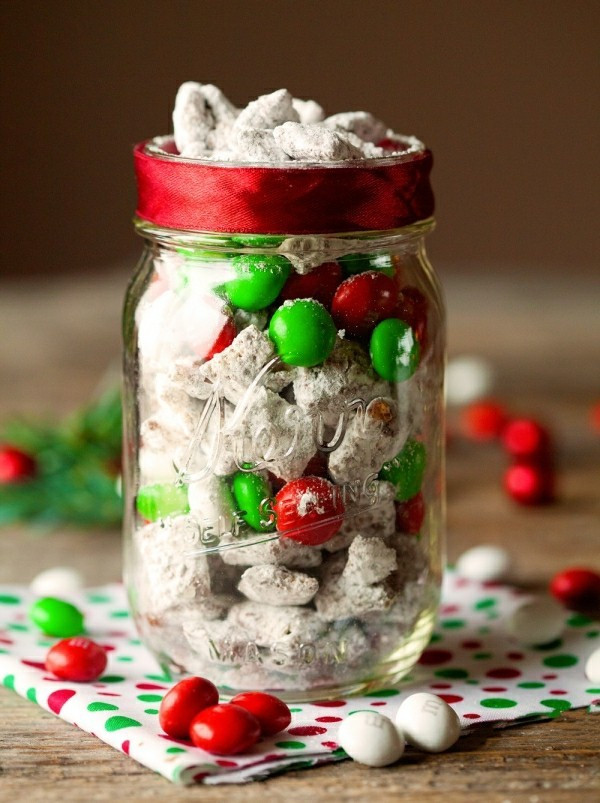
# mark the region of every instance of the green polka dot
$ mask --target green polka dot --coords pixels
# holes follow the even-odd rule
[[[466,670],[457,668],[448,668],[446,669],[441,669],[436,671],[435,674],[438,677],[452,679],[462,679],[467,678],[469,674]]]
[[[487,708],[501,709],[514,707],[518,704],[516,701],[506,698],[486,698],[480,701],[480,705]]]
[[[400,692],[396,689],[383,689],[381,690],[367,693],[365,696],[370,697],[384,697],[384,698],[388,697],[397,696]]]
[[[561,647],[563,643],[562,639],[559,638],[547,643],[539,645],[535,645],[534,649],[538,651],[547,651],[557,649]]]
[[[161,682],[172,682],[172,676],[166,671],[165,674],[159,675],[153,674],[149,674],[145,675],[145,678],[151,680]]]
[[[593,694],[600,694],[600,688],[589,688],[591,689],[586,689],[586,693]]]
[[[305,743],[298,741],[280,741],[282,742],[277,742],[275,746],[285,749],[302,749],[306,746]]]
[[[48,647],[52,646],[55,642],[53,641],[43,640],[39,640],[36,642],[38,647],[39,646],[44,647]]]
[[[593,623],[593,620],[589,617],[583,614],[575,614],[567,620],[567,624],[572,627],[581,627]]]
[[[551,668],[564,668],[573,666],[578,663],[578,659],[576,656],[569,654],[557,654],[559,655],[549,656],[542,661],[544,665]]]
[[[363,712],[364,713],[371,713],[374,711],[371,709],[358,709],[351,711],[348,713],[348,717],[354,714]]]
[[[118,683],[123,681],[126,679],[122,676],[116,675],[108,675],[100,677],[99,682],[104,683]]]
[[[0,648],[0,654],[9,654],[9,651],[3,648]]]
[[[170,747],[166,749],[166,753],[172,754],[181,753],[187,753],[186,749],[179,747]]]
[[[110,618],[128,618],[129,616],[129,611],[127,610],[118,610],[110,613]]]
[[[461,628],[465,626],[465,621],[460,619],[451,619],[445,621],[441,623],[441,626],[446,629],[457,629]]]
[[[341,747],[339,747],[332,751],[331,755],[340,756],[347,756],[346,751]]]
[[[108,603],[112,601],[111,597],[107,595],[101,594],[87,594],[87,601],[93,604]]]
[[[478,629],[478,633],[482,635],[484,635],[489,634],[490,630],[490,628],[486,626],[483,626]]]
[[[117,659],[117,661],[122,662],[131,662],[134,660],[133,657],[129,656],[118,656]]]
[[[529,689],[534,689],[541,688],[545,687],[545,684],[541,682],[523,682],[516,685],[520,688]]]
[[[600,631],[589,631],[586,633],[586,637],[589,638],[595,638],[599,636],[600,635]]]
[[[293,713],[300,712],[304,709],[300,708],[291,708],[288,710]]]
[[[141,694],[143,695],[138,695],[137,699],[144,702],[159,702],[163,699],[163,695],[151,694]]]
[[[14,631],[23,632],[28,632],[30,628],[26,625],[19,623],[9,623],[8,628]]]
[[[36,689],[32,687],[27,690],[26,695],[27,699],[35,703],[37,702],[37,694]]]
[[[432,644],[436,643],[442,640],[442,636],[440,634],[434,633],[433,633],[430,638],[430,639],[429,643]]]
[[[541,704],[556,711],[561,711],[568,710],[572,704],[568,700],[560,699],[549,699],[547,700],[542,700]]]
[[[144,713],[148,714],[152,714],[154,715],[159,713],[159,711],[158,709],[150,708],[148,709],[144,709]]]
[[[104,711],[111,711],[118,710],[118,706],[110,703],[102,702],[93,702],[87,705],[87,710],[91,712]]]
[[[105,723],[105,729],[110,732],[130,727],[142,726],[140,722],[131,718],[123,716],[112,716]]]
[[[479,660],[484,660],[493,657],[493,654],[488,652],[478,652],[473,655],[473,658]]]
[[[479,682],[477,679],[467,679],[465,682],[468,684],[472,685],[476,685],[480,683]]]
[[[22,600],[18,597],[13,595],[7,594],[0,594],[0,604],[11,605],[19,604]]]
[[[484,610],[493,607],[497,602],[497,598],[485,598],[475,603],[474,608],[476,610]]]
[[[130,639],[129,642],[130,645],[135,645],[137,646],[142,644],[141,640],[139,639]]]
[[[489,620],[493,620],[499,618],[499,616],[498,612],[494,611],[491,611],[487,612],[486,617]]]
[[[2,682],[3,684],[6,688],[14,690],[15,688],[15,676],[11,674],[6,676],[5,676]]]

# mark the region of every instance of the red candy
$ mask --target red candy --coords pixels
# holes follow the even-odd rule
[[[404,502],[395,503],[396,509],[396,528],[398,532],[409,534],[418,534],[422,526],[425,514],[425,506],[423,496],[421,492]]]
[[[313,298],[329,309],[343,275],[341,266],[336,261],[322,264],[307,274],[303,275],[293,272],[288,279],[281,292],[280,297],[283,301],[301,298]]]
[[[591,570],[577,567],[564,570],[555,575],[550,584],[550,593],[568,609],[585,612],[600,612],[600,574]]]
[[[251,713],[258,720],[262,736],[271,736],[287,728],[291,721],[291,713],[287,705],[275,696],[261,692],[246,692],[238,695],[231,700],[232,704],[240,706]]]
[[[343,523],[344,505],[335,487],[325,479],[313,476],[300,478],[289,482],[276,494],[274,508],[277,519],[277,529],[284,536],[305,545],[315,546],[324,543],[338,532]]]
[[[229,346],[231,345],[237,334],[236,326],[233,320],[229,319],[224,325],[215,342],[207,354],[205,359],[209,360]]]
[[[261,734],[260,725],[256,717],[244,708],[233,704],[218,704],[206,708],[194,717],[189,728],[189,734],[194,745],[214,754],[223,755],[234,755],[245,751],[257,742]]]
[[[191,721],[203,710],[218,703],[219,695],[217,688],[209,680],[199,677],[190,677],[179,682],[170,689],[162,700],[159,711],[159,723],[167,735],[179,739],[189,739]]]
[[[350,336],[363,337],[369,335],[376,325],[383,320],[394,316],[398,299],[398,293],[394,281],[383,273],[376,271],[368,271],[349,277],[338,287],[332,302],[331,313],[335,323],[340,329],[344,329]]]
[[[551,457],[551,440],[548,431],[533,419],[523,418],[509,421],[504,428],[502,435],[502,441],[505,449],[512,457],[521,460],[545,462]]]
[[[422,355],[426,349],[428,344],[427,337],[427,301],[425,297],[416,287],[410,286],[406,286],[400,290],[396,312],[396,316],[410,325],[420,345]]]
[[[494,401],[480,401],[467,405],[463,410],[461,416],[461,424],[464,434],[473,440],[482,441],[496,440],[501,434],[507,421],[507,414],[504,407]]]
[[[37,466],[35,461],[31,456],[20,450],[10,446],[5,446],[0,449],[0,484],[11,484],[26,481],[35,475]]]
[[[107,665],[107,655],[105,649],[88,638],[78,636],[64,639],[55,644],[47,653],[45,663],[46,670],[61,679],[78,682],[87,682],[94,681],[102,675]]]
[[[504,487],[513,500],[522,505],[535,505],[548,503],[554,500],[554,475],[552,470],[533,464],[518,464],[508,468],[504,477]]]

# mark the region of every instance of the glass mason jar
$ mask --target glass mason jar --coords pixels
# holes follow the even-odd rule
[[[425,254],[424,237],[434,226],[430,213],[396,228],[310,233],[273,233],[266,224],[253,233],[232,230],[237,218],[222,223],[229,231],[192,230],[184,213],[181,228],[147,206],[161,191],[160,180],[141,205],[135,227],[144,240],[144,252],[128,291],[124,314],[125,368],[125,584],[140,636],[165,670],[176,676],[187,672],[209,678],[226,692],[274,689],[283,699],[301,701],[364,691],[393,683],[410,671],[430,638],[439,599],[443,560],[444,504],[444,456],[443,379],[445,338],[444,310],[437,281]],[[247,165],[210,166],[215,187],[235,169],[245,171]],[[147,144],[143,155],[160,160],[162,170],[186,161],[167,153],[155,157]],[[410,164],[411,154],[377,161]],[[279,167],[264,167],[269,182]]]

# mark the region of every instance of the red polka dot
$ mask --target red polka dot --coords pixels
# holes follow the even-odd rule
[[[264,758],[260,763],[274,761],[282,759],[287,757],[285,753],[280,753],[282,754],[267,754]]]
[[[163,685],[159,685],[152,683],[136,683],[136,688],[143,690],[149,690],[166,689],[167,687]]]
[[[444,615],[445,614],[449,614],[458,612],[460,610],[460,606],[453,604],[449,604],[447,605],[442,605],[440,608],[440,614]]]
[[[326,728],[318,726],[300,726],[288,729],[287,733],[291,735],[298,736],[313,736],[320,735],[327,732]]]
[[[127,755],[129,755],[130,745],[130,740],[126,740],[122,743],[121,747],[122,751]]]
[[[0,643],[8,645],[11,645],[15,642],[12,640],[7,638],[1,637],[0,639]]]
[[[342,717],[328,716],[323,716],[321,717],[317,717],[316,720],[318,722],[322,722],[329,723],[342,721]]]
[[[229,760],[219,759],[215,762],[218,766],[231,768],[233,767],[237,767],[238,766],[237,762]]]
[[[506,654],[507,659],[512,660],[523,660],[525,656],[522,653],[518,652],[510,652]]]
[[[475,713],[469,713],[462,715],[465,717],[463,718],[472,719],[479,719],[480,717],[480,715]]]
[[[42,679],[42,680],[46,681],[55,682],[62,682],[61,679],[54,677],[47,676],[43,676]]]
[[[520,677],[522,673],[518,670],[510,667],[503,667],[489,670],[486,674],[487,677],[498,679],[510,679]]]
[[[468,640],[461,643],[461,647],[465,649],[478,649],[482,647],[482,645],[480,641],[472,640]]]
[[[493,581],[489,580],[491,581],[486,581],[482,583],[482,587],[486,588],[487,589],[492,589],[497,588],[501,586],[501,583],[498,581]]]
[[[193,781],[198,782],[202,781],[205,778],[210,774],[208,773],[204,773],[200,772],[202,773],[198,773],[193,776]]]
[[[507,691],[506,687],[493,686],[490,686],[486,687],[482,687],[482,690],[486,692],[505,692]]]
[[[117,648],[113,645],[107,644],[102,644],[103,649],[108,652],[114,651]]]
[[[448,683],[438,682],[439,683],[434,683],[430,684],[430,688],[435,689],[448,689],[452,687],[452,684]]]
[[[95,688],[105,688],[106,686],[105,684],[99,683],[93,683],[95,684],[90,684]]]
[[[129,633],[128,633],[124,631],[113,630],[111,631],[107,631],[106,635],[107,635],[112,638],[124,638],[129,636]]]
[[[555,674],[544,674],[546,675],[542,675],[542,679],[547,680],[553,680],[557,678],[557,675]]]
[[[112,692],[98,692],[98,696],[121,697],[121,694]]]
[[[346,701],[342,700],[334,700],[330,701],[319,702],[311,703],[315,706],[322,707],[340,707],[346,705]]]
[[[456,578],[455,583],[455,587],[457,588],[461,588],[470,584],[471,581],[465,578]]]
[[[64,704],[76,694],[75,690],[67,689],[62,689],[54,691],[50,694],[47,701],[49,709],[55,714],[59,714]]]
[[[550,694],[555,695],[564,695],[568,694],[568,692],[564,690],[552,690],[551,689]]]
[[[41,662],[30,660],[22,659],[21,662],[23,665],[32,667],[37,669],[44,670],[45,670],[45,664]]]
[[[331,749],[334,750],[338,748],[338,744],[336,742],[330,741],[326,741],[321,743],[322,745],[323,746]]]
[[[461,702],[464,698],[460,696],[456,695],[448,694],[440,694],[436,696],[438,696],[447,703],[449,704]]]
[[[445,663],[451,660],[453,656],[451,651],[439,649],[428,649],[423,652],[418,663],[427,666],[437,665]]]
[[[386,703],[382,701],[379,701],[375,702],[371,702],[370,705],[373,706],[377,707],[378,706],[385,706],[386,704]]]

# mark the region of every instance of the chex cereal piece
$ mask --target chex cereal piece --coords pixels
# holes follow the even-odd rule
[[[384,462],[393,458],[401,449],[409,430],[408,415],[402,420],[397,403],[389,397],[378,397],[369,402],[365,410],[357,412],[349,423],[341,444],[330,456],[328,466],[332,478],[339,484],[363,478],[378,473]]]
[[[313,568],[322,564],[322,554],[320,549],[313,548],[298,544],[287,538],[277,538],[259,543],[244,545],[243,540],[225,537],[221,540],[223,545],[236,544],[234,548],[225,549],[221,553],[221,558],[225,564],[240,566],[251,566],[265,564],[274,564],[293,569]]]
[[[215,119],[202,90],[202,85],[196,82],[185,82],[179,88],[176,97],[173,115],[174,137],[177,148],[181,151],[193,142],[200,142],[205,143],[208,135],[215,125]]]
[[[343,582],[352,587],[363,585],[371,585],[385,580],[391,573],[397,569],[397,557],[394,549],[386,546],[384,541],[377,537],[365,537],[359,534],[352,542],[348,550],[348,559],[342,574]]]
[[[327,552],[335,552],[348,547],[354,538],[359,534],[365,537],[382,537],[394,536],[396,529],[395,525],[396,511],[394,502],[396,491],[395,486],[391,483],[383,481],[377,481],[377,501],[373,505],[364,508],[354,515],[351,507],[347,507],[344,522],[338,534],[322,545]]]
[[[299,116],[293,105],[293,99],[290,93],[285,89],[280,89],[271,93],[260,96],[255,100],[249,103],[240,113],[235,122],[233,134],[235,138],[238,130],[247,127],[261,129],[272,129],[288,121],[299,121]]]
[[[283,151],[275,141],[272,129],[263,129],[247,127],[242,129],[241,127],[236,130],[235,152],[243,161],[272,162],[289,161],[290,157]]]
[[[292,571],[286,568],[272,564],[264,564],[250,567],[244,572],[237,587],[249,600],[275,606],[294,605],[303,605],[308,603],[314,596],[318,589],[318,580],[303,573]]]
[[[386,125],[371,114],[363,111],[347,112],[340,113],[327,117],[324,121],[325,126],[334,130],[347,132],[355,134],[362,140],[366,142],[375,143],[379,142],[385,138],[388,130]]]
[[[338,161],[364,158],[361,148],[352,143],[344,132],[332,131],[321,124],[306,124],[291,122],[286,122],[274,129],[275,140],[281,149],[294,159],[318,162]]]
[[[260,646],[269,647],[275,642],[291,646],[314,641],[325,633],[326,628],[321,618],[310,608],[291,606],[276,607],[248,601],[234,606],[229,611],[227,622],[239,628],[246,633],[246,638],[250,639]]]
[[[299,116],[300,123],[305,124],[312,124],[322,122],[325,117],[324,109],[315,101],[311,99],[305,100],[293,98],[293,106]]]

